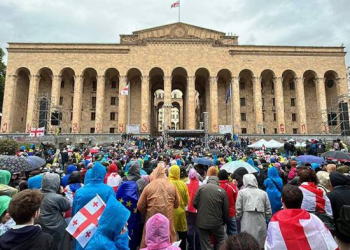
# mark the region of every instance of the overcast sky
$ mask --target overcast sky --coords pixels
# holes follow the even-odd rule
[[[119,34],[129,34],[133,31],[171,23],[178,21],[178,9],[171,9],[170,5],[177,0],[13,0],[0,0],[0,45],[4,50],[7,46],[7,42],[63,42],[112,43],[119,42]],[[187,23],[228,33],[229,32],[239,35],[239,44],[288,45],[342,46],[350,47],[350,0],[192,0],[181,0],[181,21]],[[350,55],[347,55],[347,65],[350,65]]]

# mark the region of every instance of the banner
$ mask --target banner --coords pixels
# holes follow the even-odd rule
[[[45,134],[45,127],[41,127],[39,128],[32,128],[31,127],[29,136],[32,137],[43,137]]]
[[[140,124],[129,124],[131,125],[127,125],[126,130],[127,133],[130,134],[128,133],[135,134],[139,134],[140,132]]]
[[[222,134],[232,133],[232,125],[219,125],[219,133]]]

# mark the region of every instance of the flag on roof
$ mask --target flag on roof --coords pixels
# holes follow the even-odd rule
[[[127,86],[125,86],[122,90],[120,94],[123,95],[128,95],[129,91],[129,84],[128,82]]]
[[[82,208],[71,220],[66,230],[70,234],[78,241],[80,245],[84,248],[93,236],[97,229],[98,223],[99,218],[100,219],[101,215],[105,208],[105,204],[99,195],[96,195],[93,199]]]
[[[178,1],[174,2],[171,6],[171,8],[175,8],[180,6],[180,1]]]

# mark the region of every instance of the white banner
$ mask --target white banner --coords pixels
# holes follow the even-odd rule
[[[219,133],[222,134],[232,133],[232,125],[219,125]]]
[[[127,125],[126,130],[128,134],[130,133],[135,134],[139,134],[140,132],[140,124],[129,124],[131,125]]]

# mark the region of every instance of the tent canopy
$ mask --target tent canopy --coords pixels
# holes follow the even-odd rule
[[[272,139],[273,140],[268,141],[266,145],[265,144],[266,148],[279,148],[284,146],[284,144]]]
[[[248,146],[250,148],[261,148],[264,144],[266,147],[267,141],[263,139],[262,139],[260,140],[259,141]]]

